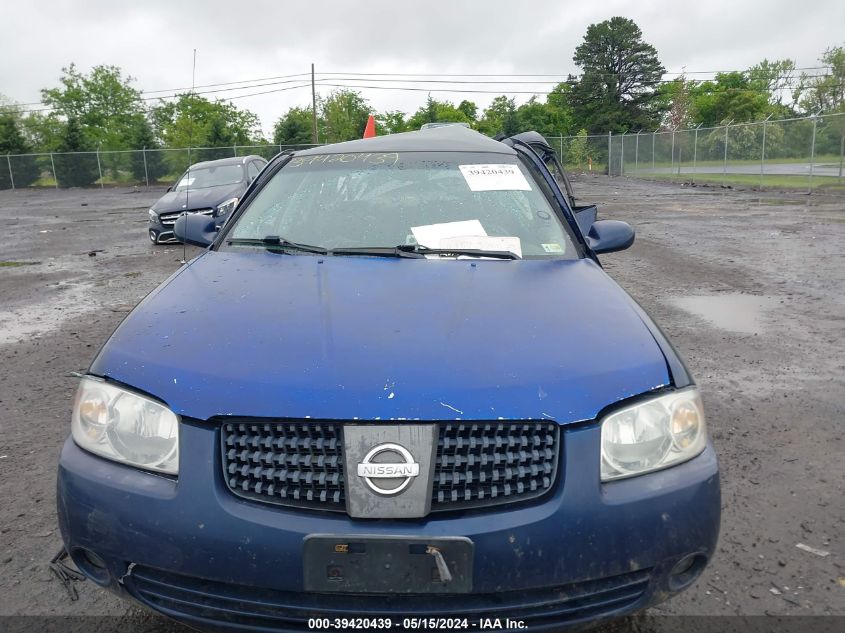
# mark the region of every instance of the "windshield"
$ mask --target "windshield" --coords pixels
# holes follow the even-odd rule
[[[235,184],[241,182],[243,178],[243,173],[242,166],[238,164],[227,164],[223,165],[194,168],[190,168],[180,179],[174,190],[195,189],[201,189],[219,186]]]
[[[445,152],[410,152],[379,154],[327,154],[296,156],[272,178],[250,203],[226,237],[230,240],[258,240],[274,235],[288,241],[334,249],[417,245],[433,249],[469,249],[512,252],[521,257],[579,257],[571,238],[528,169],[512,154]]]

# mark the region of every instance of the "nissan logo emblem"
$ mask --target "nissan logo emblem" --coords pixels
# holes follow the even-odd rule
[[[378,494],[387,496],[396,495],[403,491],[419,473],[419,464],[415,462],[409,451],[402,446],[394,443],[385,443],[376,446],[367,453],[362,462],[357,465],[357,473],[365,482],[370,489]],[[385,480],[399,481],[400,483],[392,487],[382,487],[377,483],[389,483]]]

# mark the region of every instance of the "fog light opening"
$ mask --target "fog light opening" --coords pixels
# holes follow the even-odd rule
[[[93,581],[101,585],[106,585],[110,584],[110,575],[105,562],[102,558],[93,551],[83,548],[74,548],[71,553],[71,557],[77,568]]]
[[[707,564],[707,557],[701,553],[694,553],[686,556],[679,560],[672,569],[669,576],[669,588],[673,591],[681,591],[691,585],[699,576]]]

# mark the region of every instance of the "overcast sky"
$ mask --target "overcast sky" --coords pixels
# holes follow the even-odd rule
[[[135,85],[146,92],[191,87],[192,50],[197,49],[196,85],[202,85],[308,73],[313,62],[318,73],[439,73],[578,74],[571,57],[589,25],[618,15],[634,19],[670,73],[743,69],[763,59],[793,58],[800,67],[816,66],[825,47],[845,44],[845,0],[823,0],[801,3],[791,0],[740,1],[734,0],[549,1],[498,1],[357,2],[253,0],[243,2],[210,0],[119,2],[100,0],[70,1],[44,0],[37,2],[4,2],[0,10],[0,94],[19,104],[40,101],[39,88],[57,86],[62,67],[74,61],[83,72],[98,64],[116,64],[137,80]],[[310,87],[234,100],[260,115],[265,132],[289,106],[310,104]],[[374,108],[415,111],[426,97],[426,92],[361,89]],[[468,97],[484,108],[494,95],[433,92],[433,96],[457,102]],[[217,93],[220,97],[298,86],[299,82]],[[548,90],[550,85],[512,85],[509,90]],[[465,87],[508,93],[507,87],[475,84]],[[318,92],[326,95],[332,88],[323,85]],[[530,95],[514,95],[520,103]]]

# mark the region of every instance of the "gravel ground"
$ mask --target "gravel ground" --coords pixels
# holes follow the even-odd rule
[[[653,615],[845,615],[845,507],[842,433],[845,410],[845,201],[826,198],[675,185],[595,176],[574,179],[581,200],[599,203],[600,217],[627,220],[639,234],[632,249],[602,258],[608,272],[655,318],[679,350],[702,388],[710,427],[721,461],[723,501],[722,530],[717,554],[701,579],[688,591],[652,611]],[[116,190],[0,191],[0,217],[5,233],[0,250],[0,587],[0,615],[110,615],[124,632],[187,630],[125,603],[90,583],[78,583],[79,599],[74,602],[49,570],[48,561],[61,546],[55,515],[55,470],[60,447],[69,432],[69,406],[77,382],[70,372],[84,372],[100,345],[133,306],[181,264],[183,247],[150,245],[145,232],[146,208],[164,192]],[[65,630],[83,630],[86,620],[68,620]],[[822,555],[798,547],[800,543],[828,554]]]

